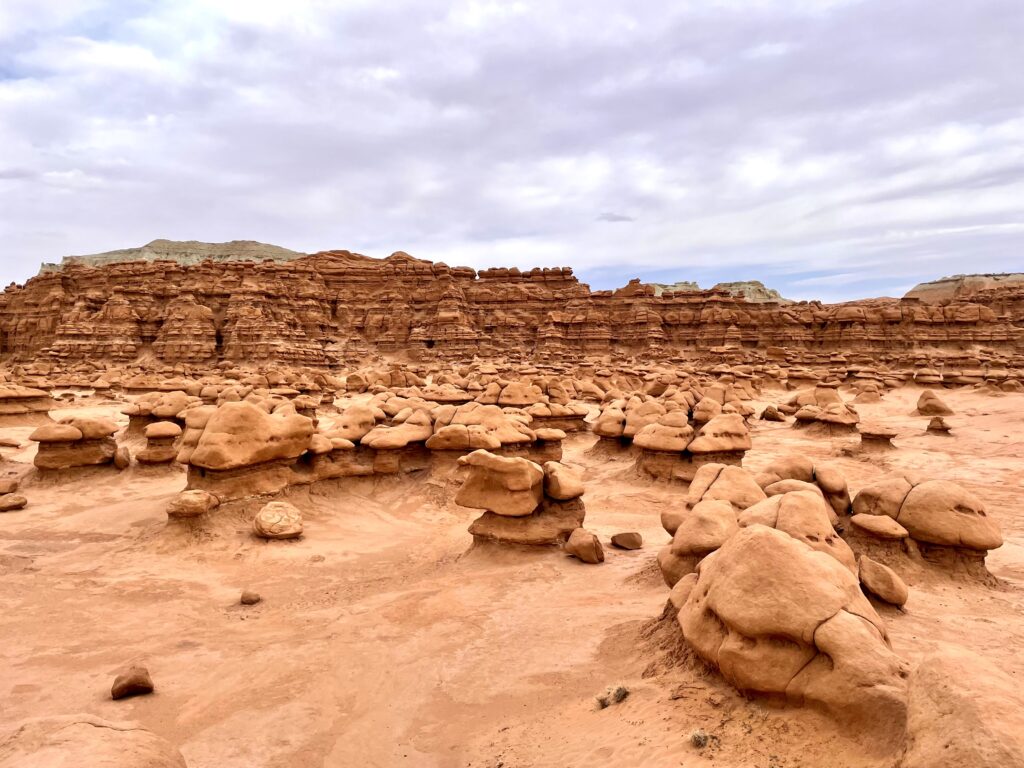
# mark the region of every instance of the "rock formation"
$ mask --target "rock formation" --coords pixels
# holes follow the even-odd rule
[[[755,356],[796,355],[841,350],[897,361],[900,353],[916,349],[941,357],[968,358],[966,351],[984,348],[986,357],[1019,353],[1024,343],[1024,287],[1004,283],[937,306],[915,298],[869,300],[837,305],[808,302],[785,304],[771,297],[752,301],[724,286],[702,291],[663,291],[636,281],[616,291],[593,291],[576,280],[570,268],[474,270],[421,260],[400,252],[379,260],[341,250],[253,263],[242,249],[229,250],[230,262],[187,258],[122,261],[120,256],[91,263],[71,260],[59,270],[44,271],[23,286],[11,285],[0,297],[0,354],[19,361],[49,358],[65,366],[91,360],[129,362],[150,358],[169,363],[212,365],[224,361],[264,361],[325,366],[368,352],[412,351],[417,354],[468,358],[474,355],[554,356],[619,353]]]
[[[477,541],[538,546],[564,544],[585,519],[585,508],[580,498],[583,493],[582,481],[573,469],[554,462],[547,462],[543,467],[522,457],[504,458],[482,449],[458,459],[470,471],[455,498],[455,503],[471,508],[484,510],[484,514],[471,524],[469,531]],[[582,533],[577,539],[584,551],[592,553],[597,551]]]

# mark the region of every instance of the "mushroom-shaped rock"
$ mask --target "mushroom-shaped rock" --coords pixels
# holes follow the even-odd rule
[[[738,414],[723,414],[712,419],[702,426],[693,440],[686,449],[693,454],[704,454],[726,452],[741,452],[751,449],[751,441],[750,434],[742,417]]]
[[[865,590],[886,602],[900,607],[905,604],[909,596],[909,591],[904,581],[889,567],[872,559],[866,555],[862,555],[859,561],[859,578]]]
[[[883,623],[862,592],[856,576],[830,556],[814,550],[783,532],[754,524],[736,533],[717,551],[700,562],[695,580],[677,616],[685,639],[701,657],[718,668],[725,678],[741,690],[784,695],[797,702],[808,700],[821,704],[847,724],[873,731],[875,738],[894,742],[901,738],[906,722],[905,665],[890,651]]]
[[[496,456],[485,450],[478,450],[459,458],[459,465],[469,466],[469,474],[455,497],[455,503],[467,507],[487,510],[499,515],[510,517],[520,517],[532,514],[539,506],[543,497],[544,471],[541,466],[522,457],[509,458]]]
[[[929,543],[978,550],[989,550],[1001,547],[1003,540],[998,524],[987,515],[983,504],[977,497],[954,482],[942,480],[926,480],[914,486],[907,496],[896,519],[914,539]]]
[[[687,423],[685,413],[680,411],[676,411],[665,415],[657,422],[646,425],[637,432],[633,440],[634,445],[647,450],[670,452],[681,452],[687,448],[694,436],[694,429]]]
[[[168,421],[161,421],[148,424],[144,430],[144,436],[148,439],[173,439],[179,437],[182,433],[182,429],[177,423]]]
[[[602,411],[593,425],[592,432],[600,437],[611,438],[617,438],[622,436],[625,428],[626,418],[625,413],[619,408],[609,407]]]
[[[945,416],[952,415],[953,411],[942,401],[934,391],[925,389],[919,397],[917,405],[917,414],[924,416]]]
[[[140,723],[108,721],[90,714],[78,714],[65,716],[33,719],[20,723],[0,739],[0,768],[57,768],[86,765],[98,768],[186,768],[186,763],[180,753],[168,741],[145,729]]]
[[[383,419],[385,415],[380,409],[366,404],[353,404],[347,408],[336,418],[334,427],[329,433],[331,437],[338,437],[350,440],[354,442],[358,441],[375,427],[378,419]]]
[[[80,416],[68,418],[67,423],[76,428],[82,433],[82,439],[91,440],[96,440],[106,438],[118,431],[119,427],[117,423],[110,419],[103,417],[85,417]]]
[[[583,475],[580,468],[558,462],[550,461],[543,465],[545,476],[545,485],[544,490],[546,495],[554,499],[562,501],[570,500],[582,496],[584,492]]]
[[[426,442],[433,434],[433,423],[428,412],[416,410],[405,421],[395,427],[378,426],[362,437],[361,444],[380,450],[404,448],[411,443],[418,442]]]
[[[987,515],[983,504],[976,496],[955,482],[935,479],[920,481],[914,476],[892,475],[881,479],[863,488],[854,499],[853,510],[855,514],[883,515],[893,518],[916,540],[930,544],[981,551],[998,548],[1003,542],[998,523]]]
[[[586,563],[593,564],[604,562],[604,554],[603,547],[598,537],[594,534],[581,527],[574,530],[570,535],[564,546],[564,551]]]
[[[307,450],[314,428],[311,420],[296,413],[290,404],[284,404],[270,414],[248,401],[226,403],[218,407],[208,421],[189,459],[191,464],[208,469],[221,470],[238,468],[274,460],[296,458]]]
[[[257,514],[253,523],[253,530],[258,537],[268,539],[290,539],[300,537],[303,531],[303,521],[301,512],[290,503],[279,501],[268,502]]]
[[[29,439],[40,443],[57,442],[66,442],[75,441],[83,439],[83,435],[80,429],[69,424],[46,424],[36,428],[29,436]]]

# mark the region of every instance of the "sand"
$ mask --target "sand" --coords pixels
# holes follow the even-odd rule
[[[631,457],[611,458],[588,453],[596,438],[584,433],[565,441],[565,460],[585,466],[587,526],[605,541],[607,562],[591,567],[557,552],[472,546],[466,527],[479,513],[451,503],[460,480],[441,469],[402,477],[349,479],[290,489],[279,496],[303,510],[306,534],[297,541],[265,542],[251,536],[249,521],[261,501],[230,505],[203,526],[167,526],[164,504],[184,486],[184,472],[173,468],[96,472],[72,479],[26,483],[26,509],[0,515],[0,729],[28,717],[77,712],[138,721],[178,746],[191,768],[315,766],[737,766],[877,766],[893,764],[820,713],[743,697],[689,654],[660,616],[668,593],[655,564],[656,550],[669,539],[659,524],[660,511],[680,505],[686,488],[653,483],[634,474]],[[1024,681],[1024,517],[1018,514],[1024,491],[1024,394],[993,397],[972,391],[943,391],[941,397],[954,409],[952,438],[923,433],[928,419],[911,415],[921,390],[909,388],[888,393],[880,404],[857,406],[864,421],[879,420],[899,428],[895,451],[867,456],[850,452],[857,438],[822,439],[782,424],[757,423],[744,466],[756,471],[785,453],[798,452],[840,467],[854,491],[885,472],[907,469],[958,481],[978,495],[1003,528],[1006,544],[988,558],[996,587],[936,578],[914,583],[904,612],[881,607],[896,652],[912,663],[946,644],[981,653],[1008,674]],[[157,688],[155,694],[114,702],[108,696],[114,675],[133,662],[147,665]],[[646,547],[633,553],[611,549],[609,536],[624,529],[642,532]],[[594,698],[618,684],[630,690],[626,700],[601,710]],[[259,591],[263,601],[248,608],[237,603],[242,589]],[[10,462],[31,463],[32,447],[3,452]],[[706,748],[692,747],[689,735],[698,728],[709,734]],[[87,410],[115,416],[120,404],[109,402]],[[10,427],[0,434],[24,439],[32,429]]]

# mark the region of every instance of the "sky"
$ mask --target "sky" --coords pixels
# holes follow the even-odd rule
[[[629,0],[459,0],[0,0],[0,282],[25,281],[47,260],[145,244],[153,239],[258,240],[306,252],[344,248],[380,258],[398,250],[454,266],[569,266],[595,289],[618,287],[634,277],[657,282],[759,279],[791,298],[836,301],[879,295],[900,296],[917,282],[957,273],[1024,271],[1024,3],[1019,0]]]

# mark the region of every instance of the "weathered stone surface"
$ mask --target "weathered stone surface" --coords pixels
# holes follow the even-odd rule
[[[627,550],[637,550],[643,548],[643,539],[640,533],[636,532],[622,532],[611,535],[611,543],[614,547]]]
[[[862,555],[858,562],[859,568],[859,576],[861,583],[867,591],[884,601],[897,606],[904,606],[909,596],[909,591],[904,581],[889,567],[881,563],[876,562],[866,555]]]
[[[65,716],[33,719],[22,722],[0,739],[0,768],[61,768],[86,765],[96,768],[187,768],[183,757],[171,744],[134,722],[112,722],[90,714],[78,714]]]
[[[475,540],[533,546],[548,546],[560,544],[566,541],[574,530],[578,529],[585,520],[585,508],[581,498],[565,502],[544,499],[538,509],[531,514],[520,517],[507,517],[488,511],[472,522],[468,530]]]
[[[210,417],[195,446],[188,454],[187,463],[208,469],[223,470],[253,465],[274,460],[296,458],[308,449],[314,428],[311,420],[298,414],[290,404],[279,406],[274,413],[269,413],[249,401],[223,403]]]
[[[915,477],[902,475],[890,475],[862,488],[853,501],[854,514],[882,515],[892,518],[916,540],[936,545],[982,551],[994,549],[1002,545],[1002,534],[996,521],[988,516],[981,501],[957,483],[941,480],[921,480]]]
[[[460,465],[469,466],[469,474],[455,497],[455,503],[467,507],[487,510],[506,517],[521,517],[533,513],[538,507],[543,497],[544,479],[544,470],[538,465],[521,457],[508,458],[500,457],[483,450],[478,450],[459,459]]]
[[[545,475],[544,492],[547,496],[557,500],[568,500],[580,497],[584,494],[583,474],[580,468],[557,462],[546,462],[543,466]]]
[[[943,651],[926,657],[911,673],[909,695],[908,744],[901,768],[1001,768],[1024,765],[1024,698],[1019,681],[988,660],[966,650],[947,646]]]
[[[301,512],[290,503],[279,501],[267,503],[256,515],[253,522],[254,533],[260,538],[273,539],[290,539],[300,537],[303,532],[303,521]]]
[[[615,291],[591,291],[575,279],[570,268],[474,270],[421,260],[400,252],[379,260],[344,251],[332,251],[275,262],[246,262],[249,246],[228,243],[218,258],[238,257],[228,261],[131,261],[94,266],[72,262],[59,271],[45,271],[22,286],[10,286],[0,297],[0,331],[7,351],[24,361],[42,356],[68,362],[102,359],[128,362],[150,353],[163,361],[188,363],[249,360],[325,365],[349,347],[389,351],[404,349],[445,354],[584,353],[654,349],[835,349],[853,345],[867,353],[887,354],[926,345],[952,345],[1013,349],[1022,334],[1005,308],[1020,305],[1002,298],[1020,288],[997,285],[939,306],[912,300],[878,299],[840,305],[751,301],[724,288],[701,291],[663,291],[637,281]],[[529,385],[504,397],[511,402],[534,401]]]
[[[564,551],[586,563],[593,564],[604,562],[604,553],[602,544],[596,535],[581,527],[573,530],[564,546]]]
[[[155,689],[148,670],[141,666],[134,666],[116,677],[111,688],[111,698],[116,700],[132,696],[150,693]]]
[[[199,489],[182,491],[168,503],[166,511],[169,518],[190,518],[199,516],[208,512],[219,506],[219,499],[207,491]]]
[[[685,638],[701,657],[717,667],[726,679],[742,690],[780,694],[798,702],[813,701],[825,706],[848,726],[871,731],[874,737],[892,744],[902,738],[906,721],[906,668],[890,650],[882,621],[862,593],[856,577],[834,559],[779,531],[755,524],[734,534],[718,551],[705,558],[698,567],[696,583],[684,587],[688,594],[677,616]]]

